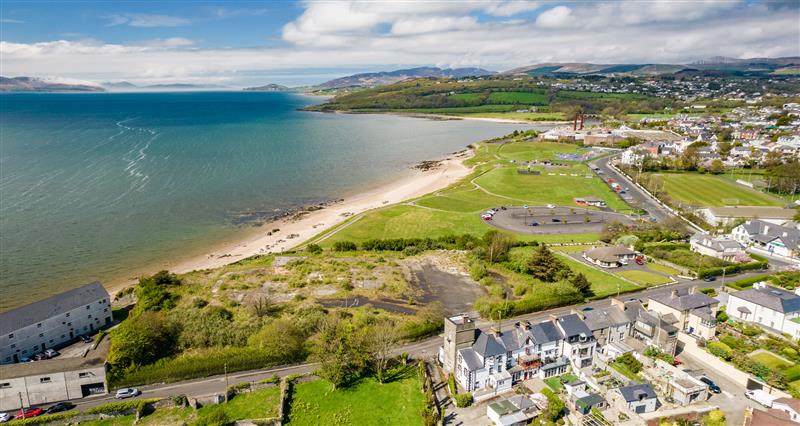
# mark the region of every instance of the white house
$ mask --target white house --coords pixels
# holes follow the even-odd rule
[[[750,220],[732,229],[731,237],[738,242],[748,247],[752,247],[775,255],[787,257],[798,257],[800,254],[800,231],[796,227],[776,224],[765,220]]]
[[[735,240],[726,238],[713,237],[706,233],[697,232],[690,239],[690,247],[692,251],[705,255],[728,261],[734,261],[737,255],[743,251],[742,245]]]
[[[591,331],[583,321],[575,314],[570,314],[556,318],[555,322],[559,330],[564,337],[563,342],[563,353],[569,360],[574,369],[578,370],[591,367],[596,345],[596,341]]]
[[[763,326],[782,333],[788,333],[796,338],[800,337],[800,310],[800,295],[779,288],[766,285],[762,282],[754,284],[751,289],[730,293],[728,297],[726,312],[730,318]],[[800,287],[795,291],[800,294]]]
[[[772,409],[784,412],[788,415],[789,420],[795,423],[800,423],[800,400],[792,398],[779,398],[773,401]]]
[[[646,384],[633,384],[613,390],[621,395],[627,409],[638,414],[649,413],[655,411],[658,407],[658,401],[657,396],[651,385]]]
[[[517,395],[512,397],[495,402],[487,406],[487,417],[497,426],[522,426],[528,424],[529,421],[540,414],[542,410],[539,405],[546,406],[546,400],[542,394],[539,400],[532,399],[524,395]]]

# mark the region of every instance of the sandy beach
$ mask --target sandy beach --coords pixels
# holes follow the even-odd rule
[[[212,252],[172,265],[166,269],[177,273],[185,273],[190,271],[217,268],[255,255],[282,252],[301,245],[322,232],[343,222],[352,216],[373,209],[415,198],[446,187],[468,175],[472,170],[462,163],[474,153],[470,150],[465,150],[440,161],[436,167],[428,170],[414,170],[412,174],[385,185],[351,197],[317,210],[309,212],[298,218],[292,216],[265,224],[255,233],[243,240],[218,249]],[[112,296],[135,282],[108,283],[107,287]],[[280,231],[268,235],[274,228]]]

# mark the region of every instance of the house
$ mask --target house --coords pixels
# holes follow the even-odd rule
[[[784,411],[771,408],[769,408],[765,411],[757,409],[747,408],[745,411],[745,417],[743,426],[761,426],[765,425],[774,426],[797,426],[798,422],[792,421],[789,414]]]
[[[487,417],[497,426],[522,426],[527,424],[534,418],[540,414],[542,410],[533,400],[524,395],[518,395],[487,405]]]
[[[593,197],[579,197],[574,199],[575,203],[581,206],[589,206],[602,207],[606,207],[606,202],[601,199]]]
[[[658,407],[658,401],[657,396],[651,385],[646,384],[631,384],[614,390],[619,393],[627,409],[638,414],[649,413],[655,411]]]
[[[585,415],[590,413],[593,409],[597,409],[602,410],[608,407],[608,403],[601,395],[596,393],[593,393],[577,399],[573,402],[573,407],[575,411],[581,414]]]
[[[535,377],[546,378],[566,373],[571,361],[562,355],[564,338],[553,321],[547,321],[537,324],[519,323],[511,330],[505,332],[480,330],[475,328],[474,322],[465,315],[458,315],[445,319],[444,345],[440,348],[439,359],[447,373],[454,374],[457,382],[462,388],[474,394],[476,400],[485,399],[510,390],[513,383]]]
[[[793,398],[787,398],[779,398],[773,401],[772,409],[786,413],[791,421],[795,423],[800,423],[800,400]]]
[[[800,254],[800,231],[796,227],[776,224],[765,220],[750,220],[736,227],[731,231],[731,235],[734,240],[746,246],[750,247],[776,255],[787,257],[798,257]]]
[[[575,370],[591,367],[596,345],[595,338],[591,331],[581,319],[575,313],[558,317],[555,320],[556,325],[564,338],[562,342],[563,347],[562,351],[563,355],[567,357]]]
[[[708,385],[684,371],[660,359],[656,359],[654,364],[655,374],[655,380],[660,384],[660,388],[664,391],[666,396],[670,397],[677,404],[686,406],[699,401],[703,401],[709,399]]]
[[[732,239],[713,237],[706,233],[697,232],[690,239],[690,249],[694,252],[732,262],[743,250],[741,245],[736,241]]]
[[[587,250],[583,254],[583,258],[588,261],[604,268],[615,268],[627,264],[629,261],[634,260],[638,253],[623,246],[619,245],[617,246],[601,247],[597,247]]]
[[[792,209],[777,207],[770,207],[741,206],[737,207],[711,207],[700,209],[697,212],[705,221],[714,226],[723,226],[731,224],[742,219],[752,219],[757,218],[763,221],[775,224],[783,224],[791,220],[794,216],[796,212]]]
[[[107,392],[105,361],[110,344],[108,339],[103,339],[94,350],[90,348],[85,356],[68,357],[64,355],[56,359],[14,364],[0,365],[0,410],[15,410],[23,407],[30,407],[35,405],[76,399],[92,395],[103,394]]]
[[[586,310],[574,311],[583,321],[592,333],[597,343],[597,354],[603,354],[606,352],[606,347],[615,343],[621,343],[629,336],[632,322],[618,306],[613,305],[609,307]]]
[[[672,323],[668,322],[660,315],[656,313],[653,313],[641,308],[630,313],[633,319],[632,332],[632,336],[637,339],[644,341],[647,345],[657,347],[664,353],[674,356],[676,352],[679,328]],[[611,356],[611,351],[608,351],[608,355]],[[673,318],[674,322],[678,320]]]
[[[730,317],[741,321],[758,324],[782,333],[788,333],[796,338],[800,337],[800,310],[800,295],[779,288],[766,285],[762,282],[754,284],[751,289],[743,290],[730,293],[728,297],[726,312]],[[800,292],[799,288],[796,292]]]
[[[693,336],[709,340],[715,336],[716,326],[716,314],[718,309],[719,301],[702,293],[697,291],[696,287],[692,287],[688,292],[676,290],[666,293],[658,294],[648,297],[648,309],[658,315],[664,320],[674,325],[679,329]],[[674,324],[670,319],[675,319]]]
[[[94,332],[112,323],[112,317],[109,294],[98,281],[0,314],[0,364],[18,363],[23,358],[28,358],[49,348],[59,347],[77,339],[80,335]]]

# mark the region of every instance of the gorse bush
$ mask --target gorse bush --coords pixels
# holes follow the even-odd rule
[[[729,346],[724,343],[716,341],[718,342],[710,342],[707,346],[707,350],[713,355],[725,360],[730,360],[732,355],[732,350]]]

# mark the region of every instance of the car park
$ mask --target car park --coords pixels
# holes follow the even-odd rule
[[[75,404],[74,404],[67,402],[60,402],[56,404],[49,407],[45,410],[45,414],[51,414],[66,411],[71,409],[75,407]]]
[[[119,399],[123,399],[137,396],[141,394],[141,393],[138,389],[134,388],[122,388],[117,391],[115,397]]]

